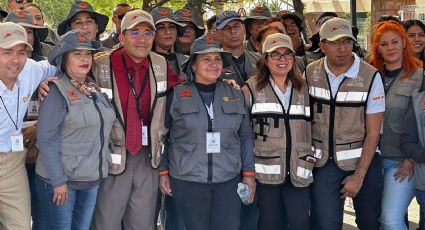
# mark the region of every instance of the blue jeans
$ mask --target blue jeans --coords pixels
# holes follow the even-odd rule
[[[414,195],[414,177],[410,181],[406,179],[402,182],[397,181],[394,179],[394,175],[401,161],[385,159],[383,159],[382,162],[383,175],[384,179],[384,184],[382,196],[382,205],[380,221],[382,230],[407,230],[408,228],[405,221],[405,216],[409,205]]]
[[[68,187],[68,200],[65,205],[56,205],[53,201],[53,187],[39,176],[37,174],[36,179],[36,184],[38,204],[40,205],[40,209],[43,210],[43,216],[42,220],[46,222],[42,224],[46,227],[43,229],[60,230],[89,230],[97,198],[98,186],[94,187],[94,188],[78,190]]]
[[[417,199],[420,206],[420,211],[424,213],[425,213],[425,191],[421,190],[415,189],[416,199]],[[419,229],[424,230],[425,228],[425,223],[423,222],[421,223],[420,224]]]

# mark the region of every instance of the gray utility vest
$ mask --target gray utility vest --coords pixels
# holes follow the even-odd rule
[[[291,98],[289,110],[285,111],[282,103],[275,93],[270,83],[264,88],[259,91],[256,89],[258,78],[254,77],[249,79],[246,83],[251,93],[251,117],[255,138],[255,148],[254,146],[256,178],[258,182],[265,184],[282,184],[286,179],[286,175],[289,174],[292,184],[297,187],[304,187],[313,182],[313,176],[312,172],[314,165],[306,160],[307,156],[313,156],[311,145],[311,121],[308,88],[305,82],[300,91],[291,87]]]
[[[418,131],[418,135],[420,143],[424,148],[425,146],[425,133],[424,135],[425,129],[424,130],[425,124],[425,90],[425,82],[421,84],[423,85],[420,91],[418,92],[414,92],[412,95],[412,99]],[[420,190],[425,191],[425,163],[415,163],[414,166],[415,184],[415,188]]]
[[[415,72],[406,79],[399,79],[404,72],[402,71],[399,76],[397,76],[389,89],[386,93],[386,97],[385,110],[383,122],[383,127],[379,145],[381,152],[381,156],[385,158],[390,158],[394,160],[401,160],[405,159],[405,154],[402,153],[400,149],[400,137],[403,127],[403,121],[408,109],[410,96],[415,92],[419,91],[421,84],[421,80],[423,77],[423,68],[418,68]]]
[[[241,125],[243,116],[246,112],[244,105],[244,99],[241,91],[233,88],[220,81],[218,81],[216,86],[213,104],[214,124],[212,128],[212,132],[220,132],[220,153],[206,153],[206,134],[211,126],[206,108],[194,83],[190,82],[182,83],[174,88],[174,95],[170,110],[170,114],[173,120],[170,130],[169,157],[169,171],[171,176],[178,179],[195,182],[210,183],[224,182],[233,178],[240,174],[242,165],[240,152],[241,150],[241,144],[238,132]]]
[[[257,63],[259,59],[261,56],[259,53],[246,50],[244,51],[245,59],[244,66],[244,70],[246,74],[247,79],[246,78],[245,80],[243,76],[239,69],[239,64],[237,63],[232,59],[231,66],[224,68],[223,73],[224,73],[222,77],[220,78],[227,79],[232,79],[236,81],[239,86],[243,85],[245,81],[249,78],[258,74]]]
[[[96,181],[107,177],[109,166],[112,162],[110,154],[109,142],[113,121],[116,119],[114,110],[111,105],[101,92],[97,102],[83,94],[70,83],[70,78],[63,73],[59,80],[55,82],[59,90],[66,102],[68,111],[61,125],[61,155],[64,173],[68,177],[68,181]],[[41,153],[37,160],[36,169],[38,174],[44,178],[48,178],[47,172],[43,164],[43,156]]]
[[[328,160],[333,158],[340,169],[346,171],[351,171],[356,168],[361,156],[364,139],[366,135],[366,108],[369,92],[373,81],[377,74],[377,70],[361,59],[358,75],[355,79],[345,77],[341,83],[334,99],[332,96],[329,80],[324,67],[324,57],[307,66],[305,74],[309,87],[310,100],[313,104],[312,137],[315,156],[318,160],[315,166],[322,167]]]

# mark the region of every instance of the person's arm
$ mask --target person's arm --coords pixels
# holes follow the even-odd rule
[[[169,170],[168,166],[169,162],[168,152],[169,146],[169,131],[163,141],[164,147],[164,151],[161,157],[161,160],[159,168],[160,173],[160,179],[159,186],[162,193],[166,195],[172,196],[172,192],[170,183],[169,174]],[[174,90],[173,88],[168,92],[167,96],[166,105],[165,117],[164,126],[168,129],[170,129],[172,122],[172,118],[170,113],[171,105],[173,100],[174,94]]]
[[[376,152],[376,148],[379,141],[381,124],[382,124],[383,113],[385,109],[385,94],[383,86],[381,77],[378,73],[372,83],[371,89],[368,98],[366,109],[366,135],[363,143],[361,157],[356,169],[353,175],[346,177],[343,181],[344,186],[341,190],[342,198],[349,197],[354,198],[360,190],[362,186],[364,178],[373,159]]]
[[[405,154],[407,159],[411,159],[418,163],[425,163],[425,149],[422,145],[419,139],[418,128],[413,105],[412,101],[411,99],[406,116],[404,120],[403,130],[400,139],[400,145],[401,151]]]
[[[39,111],[39,115],[37,135],[38,146],[40,151],[40,155],[42,155],[43,163],[48,177],[51,183],[54,188],[66,184],[68,179],[64,172],[61,157],[61,124],[67,113],[67,108],[65,100],[62,95],[61,95],[57,86],[52,83],[50,85],[50,92],[41,105]]]
[[[56,76],[58,73],[58,67],[52,65],[46,60],[36,62],[30,59],[26,60],[34,63],[31,63],[32,66],[31,71],[32,77],[37,77],[38,80],[39,78],[39,82],[41,82],[48,79],[50,77]]]

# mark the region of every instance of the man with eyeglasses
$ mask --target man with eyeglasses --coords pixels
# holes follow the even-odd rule
[[[114,25],[115,29],[110,35],[105,38],[101,39],[102,45],[107,48],[112,48],[116,45],[119,44],[119,35],[121,32],[121,22],[126,13],[131,10],[131,6],[126,3],[119,3],[113,8],[113,12],[112,21]]]
[[[219,40],[224,50],[232,54],[232,65],[224,69],[225,73],[223,77],[225,79],[232,79],[236,81],[238,85],[242,86],[247,79],[257,74],[258,72],[256,64],[260,56],[258,53],[247,50],[244,49],[245,26],[239,14],[234,11],[224,11],[217,16],[216,27]]]
[[[164,127],[166,94],[169,89],[179,83],[178,77],[172,70],[165,58],[151,51],[155,35],[156,28],[151,15],[143,10],[138,9],[128,12],[122,20],[119,38],[122,47],[109,53],[98,53],[92,70],[97,82],[104,92],[108,93],[118,117],[114,124],[111,138],[112,156],[111,154],[112,164],[109,177],[101,182],[92,224],[92,229],[115,230],[123,228],[127,230],[146,229],[154,229],[154,217],[157,198],[159,173],[157,169],[160,161],[160,140],[167,132]]]
[[[352,52],[355,39],[352,33],[351,25],[347,20],[339,18],[332,18],[325,22],[320,29],[320,47],[325,57],[313,62],[307,66],[305,74],[308,84],[313,117],[312,126],[312,139],[314,155],[317,160],[312,187],[312,226],[319,230],[342,230],[344,202],[347,197],[352,198],[356,215],[356,222],[359,229],[379,229],[379,222],[381,198],[383,183],[380,158],[376,151],[379,138],[382,119],[385,108],[385,95],[381,77],[377,70]]]
[[[14,10],[18,9],[28,3],[32,3],[34,1],[32,0],[8,0],[7,8],[8,12],[10,12]]]

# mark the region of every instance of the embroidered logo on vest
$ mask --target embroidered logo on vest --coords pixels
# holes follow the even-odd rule
[[[233,99],[226,96],[224,98],[223,96],[223,101],[226,102],[239,101],[239,98],[233,98]]]
[[[78,93],[74,90],[69,90],[71,91],[67,91],[67,94],[70,99],[70,102],[73,103],[74,103],[80,100],[78,96]]]
[[[160,67],[160,65],[156,64],[152,64],[152,67],[154,71],[155,75],[159,75],[163,76],[164,75],[164,71],[163,73]]]
[[[182,89],[180,93],[181,95],[181,97],[190,97],[190,89],[186,88]]]

